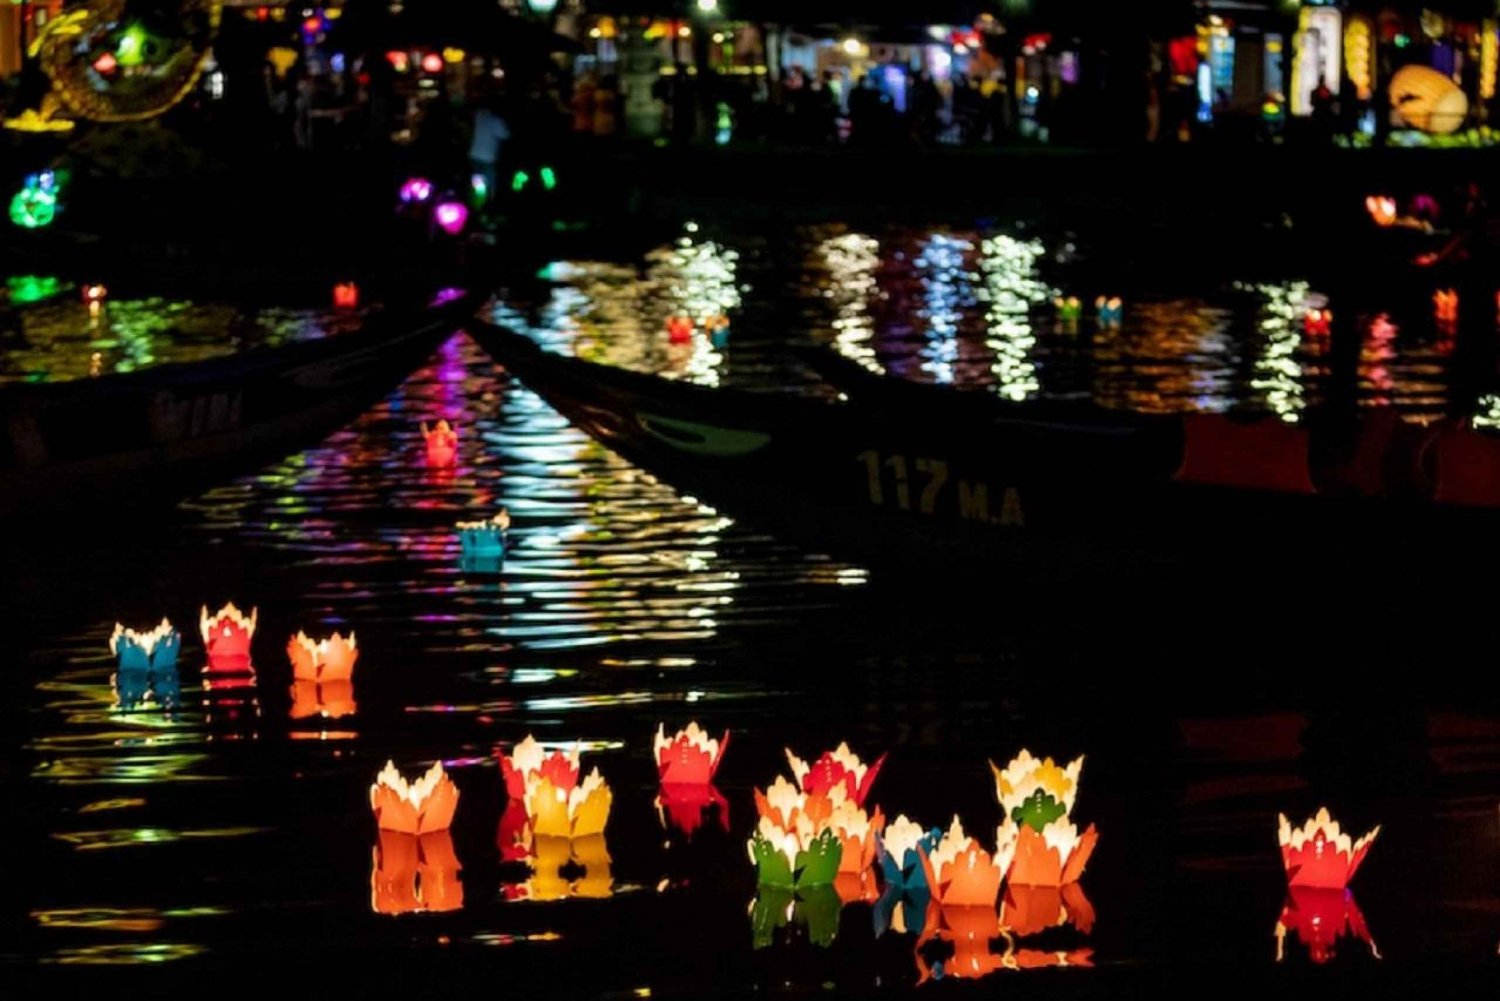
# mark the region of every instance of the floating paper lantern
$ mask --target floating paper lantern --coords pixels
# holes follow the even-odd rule
[[[664,827],[673,827],[689,838],[705,823],[709,811],[717,809],[721,827],[726,831],[730,830],[729,804],[721,792],[711,784],[688,784],[675,783],[661,785],[655,801],[660,821]]]
[[[1457,131],[1465,122],[1469,109],[1468,100],[1463,90],[1448,76],[1430,67],[1412,64],[1400,68],[1393,76],[1389,86],[1391,108],[1406,125],[1424,132],[1436,134],[1447,134]]]
[[[729,741],[728,730],[717,740],[710,737],[694,722],[690,722],[686,728],[678,731],[669,742],[666,737],[663,724],[659,724],[653,743],[661,785],[707,785],[711,783]]]
[[[445,200],[437,204],[433,211],[434,222],[448,235],[456,235],[464,229],[469,216],[469,210],[463,203],[452,200]]]
[[[1397,204],[1395,199],[1389,196],[1376,196],[1372,195],[1365,198],[1365,207],[1372,220],[1380,227],[1388,227],[1393,225],[1397,218]]]
[[[1080,300],[1075,296],[1054,298],[1054,302],[1057,318],[1065,323],[1078,321],[1081,317],[1082,305]]]
[[[434,190],[432,182],[422,177],[412,177],[405,181],[400,188],[399,195],[401,201],[406,204],[417,204],[424,203],[430,199]]]
[[[1069,764],[1066,769],[1059,767],[1051,758],[1035,759],[1028,750],[1022,749],[1004,770],[990,762],[996,785],[996,794],[1007,818],[1041,831],[1051,821],[1069,815],[1075,802],[1084,758],[1080,756]]]
[[[511,755],[496,754],[508,796],[511,800],[524,803],[530,791],[545,779],[555,788],[571,792],[580,777],[579,751],[576,745],[571,751],[547,751],[530,735],[514,746]]]
[[[997,832],[997,857],[1008,857],[1013,860],[1007,870],[1008,879],[1016,885],[1057,887],[1075,882],[1080,878],[1097,844],[1098,836],[1093,824],[1080,834],[1077,827],[1066,817],[1049,823],[1040,833],[1028,825],[1018,825],[1008,819]]]
[[[1277,962],[1284,960],[1285,933],[1291,931],[1306,949],[1312,962],[1322,964],[1333,958],[1339,941],[1350,936],[1368,946],[1373,956],[1380,959],[1380,953],[1352,893],[1348,889],[1299,885],[1289,887],[1288,897],[1276,924]]]
[[[309,681],[295,681],[291,687],[292,704],[289,713],[291,720],[299,720],[316,716],[327,719],[336,719],[351,715],[356,711],[353,682],[346,680],[319,682]]]
[[[295,680],[321,682],[350,679],[358,656],[355,633],[351,632],[346,640],[337,631],[329,638],[316,642],[300,631],[289,640],[287,650]]]
[[[1038,934],[1053,928],[1071,925],[1085,935],[1091,931],[1095,916],[1094,910],[1077,881],[1061,886],[1026,886],[1010,883],[1005,888],[1000,913],[1000,926],[1018,937]]]
[[[336,309],[345,310],[352,310],[357,308],[359,303],[359,293],[357,284],[353,282],[341,282],[333,285],[333,302]]]
[[[826,793],[836,786],[842,786],[850,799],[858,806],[863,805],[886,758],[883,753],[872,765],[866,766],[845,742],[833,751],[826,752],[810,765],[795,756],[789,748],[785,752],[792,771],[801,789],[808,793]]]
[[[928,888],[936,901],[945,906],[994,908],[1005,867],[964,832],[959,818],[955,815],[951,826],[931,851],[918,847]]]
[[[425,912],[446,912],[461,909],[463,902],[463,887],[459,877],[461,866],[454,850],[451,835],[446,829],[418,835],[381,829],[372,857],[371,888],[371,909],[377,913],[391,915]]]
[[[1434,312],[1435,319],[1441,322],[1450,323],[1458,321],[1459,297],[1455,289],[1446,290],[1438,290],[1433,294]]]
[[[181,644],[180,635],[167,619],[163,618],[160,624],[153,629],[137,632],[117,623],[109,641],[110,650],[118,659],[118,665],[121,671],[162,671],[175,668]]]
[[[455,466],[457,455],[458,432],[445,420],[439,420],[431,430],[425,421],[419,426],[425,442],[427,466],[434,468],[446,468]]]
[[[848,869],[844,866],[841,855],[841,867],[832,886],[843,904],[859,903],[872,904],[878,902],[881,896],[878,876],[873,868]]]
[[[596,767],[580,782],[569,788],[554,785],[544,777],[528,792],[525,803],[535,837],[579,838],[603,833],[612,803],[612,793]]]
[[[880,841],[879,850],[880,868],[888,886],[926,888],[926,879],[921,857],[922,850],[932,852],[943,835],[939,828],[924,829],[903,814],[899,816],[884,829]]]
[[[85,284],[80,290],[82,301],[91,306],[98,304],[102,304],[107,297],[108,293],[107,287],[102,284]]]
[[[455,523],[455,528],[459,536],[462,557],[467,560],[503,560],[506,548],[506,533],[510,524],[509,512],[503,509],[488,520]]]
[[[200,632],[207,655],[207,670],[213,672],[244,673],[251,669],[251,643],[256,627],[258,610],[253,608],[247,618],[231,601],[213,615],[209,615],[206,605],[200,608]]]
[[[809,827],[787,830],[780,827],[768,817],[762,816],[747,846],[751,862],[756,866],[758,881],[761,885],[785,888],[821,886],[831,886],[839,871],[842,848],[840,840],[832,829],[813,835]]]
[[[1326,336],[1331,332],[1332,312],[1325,308],[1309,308],[1305,311],[1303,320],[1304,332],[1311,336]]]
[[[672,316],[667,319],[666,326],[669,343],[676,344],[687,344],[691,342],[694,327],[691,318],[684,316]]]
[[[861,873],[869,869],[874,862],[879,836],[885,825],[885,818],[878,806],[870,814],[847,799],[836,803],[824,825],[835,832],[841,842],[840,873]]]
[[[1119,297],[1101,297],[1096,299],[1095,305],[1098,323],[1103,327],[1112,328],[1120,326],[1123,319],[1123,303]]]
[[[9,206],[9,216],[14,225],[27,229],[42,228],[54,222],[58,204],[58,187],[55,174],[49,170],[26,177],[20,190],[13,197]]]
[[[443,71],[445,64],[442,56],[436,53],[426,53],[421,60],[421,67],[424,72],[430,74],[437,74]]]
[[[1353,842],[1332,818],[1326,808],[1322,808],[1299,829],[1293,829],[1285,815],[1279,815],[1278,839],[1289,885],[1342,889],[1348,885],[1380,831],[1379,825]]]
[[[389,761],[370,788],[370,803],[380,829],[412,834],[421,834],[446,830],[451,824],[460,794],[438,760],[421,778],[409,783],[396,769],[393,762]]]
[[[502,861],[525,861],[533,855],[533,837],[530,827],[530,820],[523,799],[513,798],[508,801],[499,823],[496,840]]]

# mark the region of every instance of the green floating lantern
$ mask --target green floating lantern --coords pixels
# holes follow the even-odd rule
[[[750,858],[757,867],[759,883],[764,886],[801,889],[812,886],[831,886],[837,875],[842,854],[842,844],[833,830],[825,830],[802,845],[796,834],[783,832],[764,818],[749,843]]]
[[[27,229],[37,229],[50,225],[54,220],[57,212],[59,186],[56,174],[50,170],[26,176],[22,189],[13,196],[9,206],[9,216],[14,225]]]
[[[1067,811],[1063,804],[1059,802],[1044,790],[1038,788],[1020,804],[1012,809],[1010,817],[1018,823],[1030,827],[1040,833],[1048,824],[1065,816]]]

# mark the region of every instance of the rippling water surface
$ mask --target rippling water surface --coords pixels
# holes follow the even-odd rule
[[[594,444],[458,334],[386,401],[323,443],[188,502],[161,538],[81,560],[96,582],[4,672],[5,715],[18,747],[6,780],[17,811],[6,957],[35,975],[149,965],[195,978],[223,964],[309,966],[349,983],[447,982],[565,996],[837,991],[883,993],[976,975],[1032,979],[1040,991],[1095,992],[1186,969],[1211,985],[1231,978],[1312,977],[1311,985],[1368,984],[1373,970],[1492,976],[1500,930],[1500,717],[1461,623],[1383,615],[1379,596],[1267,595],[1252,605],[1184,601],[1233,571],[1206,558],[1200,579],[1169,581],[1126,616],[1096,597],[1033,593],[999,567],[960,604],[869,583],[862,569],[790,548],[675,491]],[[541,290],[517,291],[489,308],[559,351],[709,384],[818,388],[783,345],[820,342],[907,378],[987,386],[1010,398],[1079,397],[1145,410],[1268,408],[1293,420],[1324,391],[1327,344],[1304,330],[1305,283],[1219,288],[1196,300],[1127,299],[1120,328],[1058,319],[1053,299],[1117,291],[1072,288],[1056,246],[1017,232],[857,232],[841,228],[742,238],[696,231],[635,261],[556,263]],[[789,771],[783,748],[812,757],[846,739],[866,761],[889,752],[871,802],[946,829],[954,815],[988,848],[1002,819],[989,766],[1019,751],[1086,760],[1072,819],[1101,833],[1086,875],[1065,898],[1011,888],[998,915],[927,912],[879,896],[878,882],[794,895],[758,889],[744,843],[755,823],[751,791]],[[530,734],[550,747],[578,747],[615,793],[606,835],[548,880],[518,859],[495,756]],[[1414,292],[1401,302],[1349,305],[1372,318],[1359,362],[1359,396],[1421,416],[1448,404],[1447,340]],[[1383,825],[1349,899],[1289,900],[1276,844],[1278,811],[1299,822],[1325,803],[1353,834]],[[174,711],[115,709],[107,640],[115,620],[143,628],[165,614],[184,632],[180,703]],[[695,721],[732,737],[716,782],[727,806],[689,834],[658,793],[651,735]],[[461,795],[451,832],[407,841],[376,833],[367,790],[387,759],[410,776],[443,760]],[[253,677],[205,676],[196,613],[229,600],[259,610]],[[351,686],[293,686],[283,644],[294,631],[356,633],[360,654]],[[503,571],[464,566],[452,523],[506,507],[513,521]],[[461,431],[456,469],[427,469],[418,423],[442,417]],[[728,340],[671,345],[662,328],[671,316],[728,318]]]

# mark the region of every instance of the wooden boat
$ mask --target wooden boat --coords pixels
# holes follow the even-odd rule
[[[582,429],[636,465],[702,501],[808,548],[882,568],[919,569],[932,583],[976,581],[974,570],[1025,565],[1037,577],[1074,578],[1080,568],[1133,573],[1199,565],[1207,557],[1240,575],[1272,579],[1402,560],[1476,559],[1489,549],[1490,510],[1398,498],[1319,493],[1308,471],[1305,433],[1289,426],[1243,429],[1227,418],[1108,423],[1100,416],[1069,423],[1055,413],[1035,418],[1020,414],[962,422],[892,413],[886,408],[788,395],[704,388],[546,353],[527,338],[477,321],[466,328],[496,360]],[[1399,553],[1377,543],[1405,532]]]
[[[356,416],[418,366],[477,307],[480,295],[449,292],[420,308],[379,313],[357,332],[198,362],[161,365],[136,372],[49,384],[25,384],[0,388],[0,517],[115,510],[182,496],[319,438]]]

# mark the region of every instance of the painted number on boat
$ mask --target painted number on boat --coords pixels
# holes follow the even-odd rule
[[[874,450],[865,450],[855,458],[864,466],[870,503],[879,506],[889,505],[904,511],[914,510],[926,515],[944,513],[942,505],[956,503],[960,519],[1017,527],[1024,525],[1024,515],[1018,490],[1010,485],[996,492],[999,505],[996,511],[992,506],[992,492],[989,484],[961,478],[951,479],[948,462],[939,459],[882,454]]]
[[[242,393],[216,393],[181,399],[171,392],[161,392],[153,399],[150,414],[152,440],[161,443],[178,441],[236,429],[241,425]]]

